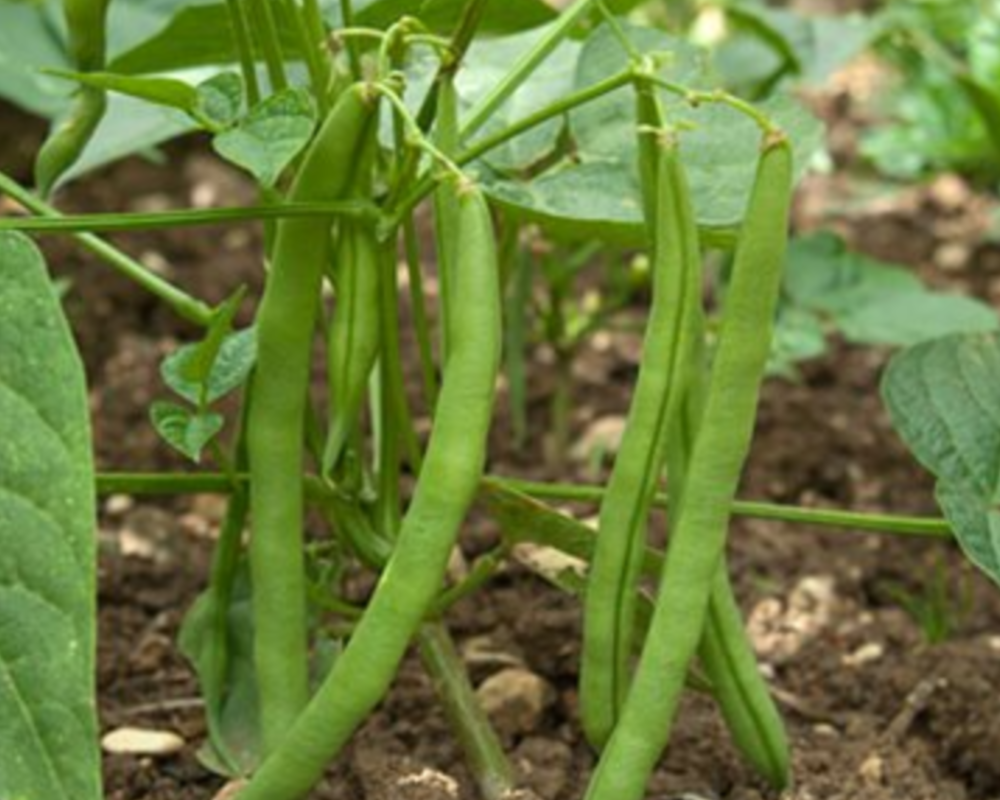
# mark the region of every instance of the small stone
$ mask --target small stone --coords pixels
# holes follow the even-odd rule
[[[102,747],[108,754],[146,756],[167,756],[175,754],[183,749],[185,745],[184,739],[174,732],[168,731],[134,728],[130,727],[122,727],[105,734],[101,741]]]
[[[871,662],[879,660],[884,654],[884,647],[881,643],[870,642],[863,645],[853,652],[842,657],[842,664],[847,667],[859,667]]]
[[[859,769],[859,775],[867,784],[872,785],[882,784],[885,776],[885,763],[881,756],[876,754],[872,754],[862,763]]]
[[[834,739],[840,738],[840,732],[833,726],[826,723],[819,723],[813,727],[813,733],[820,737]]]
[[[124,494],[113,494],[107,498],[104,507],[105,513],[111,516],[120,516],[131,510],[135,504],[134,500],[131,496]]]
[[[537,728],[545,711],[553,705],[556,699],[556,692],[543,678],[523,668],[507,668],[489,677],[477,688],[476,695],[485,713],[491,718],[499,733],[510,737],[531,732]]]
[[[241,790],[246,787],[248,781],[244,779],[237,779],[227,783],[213,796],[212,800],[235,800]]]

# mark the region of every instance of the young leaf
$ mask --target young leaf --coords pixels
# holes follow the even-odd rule
[[[217,135],[213,141],[213,147],[219,155],[251,173],[263,187],[272,187],[286,168],[310,140],[316,123],[316,109],[308,93],[300,89],[285,89],[271,96],[254,108],[234,127]]]
[[[1000,335],[995,333],[955,335],[926,342],[895,355],[883,379],[882,394],[896,428],[918,460],[937,477],[937,499],[967,557],[996,582],[1000,583],[1000,409]]]
[[[165,359],[161,366],[161,375],[166,383],[174,392],[198,407],[208,406],[240,386],[245,382],[256,360],[256,340],[254,328],[248,328],[236,333],[227,335],[214,352],[207,339],[201,343],[185,345]],[[209,368],[206,376],[205,369],[206,363]]]
[[[94,483],[86,391],[82,366],[40,253],[27,237],[16,233],[0,233],[0,570],[0,797],[57,800],[98,800],[101,796],[94,690],[96,595]]]
[[[243,105],[243,79],[236,73],[227,71],[218,74],[200,83],[196,88],[198,96],[198,107],[202,116],[212,121],[220,128],[227,128],[236,122]]]
[[[200,462],[202,452],[206,446],[223,427],[224,419],[220,414],[209,412],[198,413],[181,406],[161,401],[153,403],[150,410],[151,419],[159,435],[170,445],[196,463]]]
[[[198,113],[198,93],[195,87],[181,80],[161,77],[135,77],[107,72],[83,72],[51,69],[45,71],[49,74],[89,86],[137,98],[155,104],[177,109],[194,116]]]

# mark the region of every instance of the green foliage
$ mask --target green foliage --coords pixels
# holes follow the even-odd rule
[[[898,70],[898,81],[889,95],[892,124],[875,129],[864,141],[863,150],[887,175],[905,179],[940,170],[954,169],[993,179],[1000,173],[1000,56],[995,42],[1000,34],[1000,5],[974,0],[896,0],[887,6],[881,18],[885,31],[878,50]]]
[[[926,342],[901,352],[892,360],[883,381],[882,393],[896,428],[918,460],[937,477],[937,499],[967,557],[996,582],[1000,583],[1000,448],[1000,334],[956,335]]]
[[[40,253],[24,235],[4,232],[0,236],[0,570],[0,796],[13,799],[96,800],[101,797],[95,706],[95,509],[88,409],[82,366]]]
[[[990,306],[970,297],[933,291],[927,288],[915,273],[904,267],[887,264],[848,250],[842,239],[827,231],[792,240],[784,282],[785,303],[780,318],[772,369],[778,372],[794,372],[792,362],[824,353],[824,331],[836,331],[852,344],[902,347],[954,333],[990,331],[1000,328],[1000,318]]]

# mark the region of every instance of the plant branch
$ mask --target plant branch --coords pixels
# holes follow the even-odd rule
[[[181,317],[200,326],[207,326],[213,318],[213,312],[209,305],[189,295],[182,290],[157,275],[139,262],[105,241],[89,233],[75,233],[74,238],[85,248],[122,274],[165,302]],[[0,192],[9,196],[31,212],[50,219],[57,219],[62,216],[56,209],[30,192],[4,173],[0,172]]]

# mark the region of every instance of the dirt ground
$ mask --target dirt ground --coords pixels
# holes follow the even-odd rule
[[[763,664],[787,719],[795,753],[795,785],[785,800],[998,800],[1000,792],[1000,592],[965,564],[951,545],[739,519],[734,525],[729,562]],[[173,644],[179,623],[203,583],[223,504],[213,496],[158,503],[114,497],[102,504],[99,689],[103,729],[131,727],[173,731],[185,746],[168,756],[107,755],[104,762],[108,800],[208,800],[223,784],[194,758],[205,731],[196,683]],[[933,515],[932,484],[891,431],[876,389],[889,352],[836,344],[829,355],[804,366],[799,382],[772,380],[766,387],[754,451],[740,495],[748,499]],[[527,713],[501,713],[497,723],[524,785],[544,800],[580,799],[594,760],[580,734],[575,691],[580,634],[579,605],[518,567],[509,567],[482,592],[458,605],[448,621],[477,685],[504,669],[518,670],[531,697],[506,696],[502,702]],[[159,359],[195,331],[62,238],[43,240],[55,273],[72,281],[66,302],[87,364],[99,461],[102,469],[187,468],[159,443],[145,416],[149,402],[165,395],[156,370]],[[890,198],[861,203],[841,177],[809,179],[797,205],[799,229],[832,224],[863,251],[910,265],[935,285],[957,287],[991,301],[1000,299],[1000,249],[984,238],[991,205],[949,177]],[[432,688],[417,659],[408,659],[388,699],[351,744],[314,797],[323,800],[427,800],[476,797]],[[97,211],[251,202],[249,186],[190,142],[168,147],[166,165],[134,160],[114,166],[59,199],[66,209]],[[775,800],[740,763],[710,702],[694,695],[684,705],[670,749],[648,790],[653,800]],[[259,234],[249,226],[113,236],[114,240],[198,295],[218,301],[243,281],[259,288]],[[638,334],[614,333],[585,347],[574,371],[572,434],[575,442],[624,413],[636,367]],[[531,379],[531,445],[515,453],[505,420],[499,420],[489,469],[497,474],[543,479],[594,480],[587,464],[572,460],[556,475],[540,455],[552,382],[539,349]],[[0,167],[24,180],[42,127],[9,108],[0,107],[0,128],[17,134],[0,152]],[[462,545],[470,558],[496,539],[492,524],[477,514]],[[401,779],[430,768],[457,782],[456,793]],[[930,644],[923,631],[936,610],[953,628],[943,643]],[[852,159],[852,128],[833,126],[834,156]],[[934,601],[932,587],[937,574],[946,575],[947,599]]]

